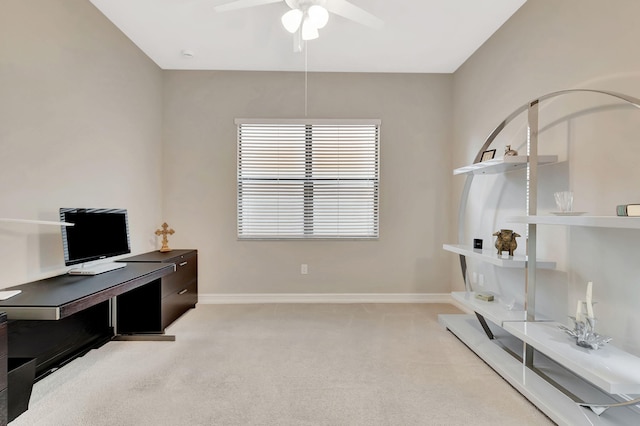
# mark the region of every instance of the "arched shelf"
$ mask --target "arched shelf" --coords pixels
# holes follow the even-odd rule
[[[582,93],[594,93],[612,97],[624,101],[640,109],[640,99],[615,92],[593,89],[568,89],[550,93],[532,100],[517,108],[494,129],[485,140],[475,157],[474,161],[471,165],[460,168],[454,170],[454,175],[465,174],[466,179],[461,196],[458,214],[458,245],[464,244],[464,216],[466,212],[469,193],[474,177],[479,174],[504,173],[522,168],[528,168],[527,193],[527,201],[528,209],[527,216],[536,216],[537,210],[537,170],[538,166],[552,163],[558,160],[556,155],[539,156],[537,147],[538,125],[538,111],[540,103],[546,100],[569,94]],[[509,157],[481,162],[482,155],[507,125],[526,111],[528,115],[528,134],[527,147],[528,155],[523,156]],[[468,289],[465,254],[460,254],[461,269],[466,288]],[[535,264],[535,252],[529,247],[527,253]],[[516,222],[513,218],[512,223],[525,223],[533,225],[529,222]],[[532,247],[535,251],[535,239]]]
[[[611,91],[591,89],[569,89],[550,93],[530,101],[515,110],[496,127],[484,141],[472,164],[454,170],[454,175],[465,175],[466,179],[461,195],[458,216],[458,244],[444,244],[443,249],[458,254],[466,291],[451,294],[454,300],[476,315],[482,328],[473,326],[469,316],[442,315],[441,322],[522,393],[555,419],[583,419],[585,407],[591,408],[598,424],[608,425],[629,422],[640,424],[640,406],[634,409],[614,411],[607,417],[597,417],[610,407],[640,405],[640,400],[619,394],[640,394],[640,358],[609,345],[597,351],[585,352],[575,345],[563,344],[568,338],[556,323],[536,317],[536,270],[555,268],[555,262],[537,259],[537,225],[548,225],[640,229],[640,218],[609,216],[565,216],[537,215],[538,167],[558,161],[556,155],[538,155],[539,104],[546,100],[576,93],[594,93],[619,100],[640,109],[640,99]],[[464,224],[471,184],[476,176],[509,172],[526,168],[526,215],[506,217],[507,223],[525,224],[527,228],[526,256],[504,258],[495,254],[495,250],[476,250],[464,241]],[[476,299],[467,277],[467,258],[474,259],[503,268],[525,268],[525,309],[510,310],[495,303]],[[583,403],[565,387],[534,366],[534,352],[538,358],[549,359],[582,378],[581,382],[597,386],[608,399],[616,396],[616,403],[589,404]],[[507,125],[523,113],[527,113],[527,155],[481,161],[482,155]],[[494,331],[507,340],[517,340],[523,346],[516,360],[514,350],[497,349],[492,342]],[[558,391],[569,398],[561,403],[551,395]],[[489,340],[479,338],[476,330],[484,331]],[[485,317],[498,326],[497,330],[488,326]]]

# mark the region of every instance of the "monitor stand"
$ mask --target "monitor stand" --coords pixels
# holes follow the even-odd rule
[[[126,267],[126,263],[116,262],[112,262],[110,263],[105,263],[87,266],[83,266],[79,268],[74,268],[68,271],[68,274],[73,275],[96,275]]]

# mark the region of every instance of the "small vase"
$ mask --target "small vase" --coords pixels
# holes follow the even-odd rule
[[[511,149],[511,145],[507,145],[505,148],[505,151],[504,156],[517,156],[518,154],[519,153],[515,150]]]

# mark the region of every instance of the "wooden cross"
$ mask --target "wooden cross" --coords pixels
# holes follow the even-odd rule
[[[155,234],[159,236],[160,235],[164,236],[163,237],[162,242],[162,246],[160,250],[160,252],[168,252],[172,250],[170,247],[169,249],[167,235],[173,235],[175,231],[172,229],[168,229],[168,225],[166,222],[162,224],[162,230],[159,229],[155,231]]]

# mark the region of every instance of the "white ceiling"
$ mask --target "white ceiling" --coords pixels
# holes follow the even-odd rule
[[[281,25],[280,16],[289,9],[285,1],[227,12],[216,12],[213,7],[231,0],[89,0],[162,69],[300,71],[305,70],[305,55],[309,71],[348,72],[452,73],[524,4],[526,0],[350,0],[353,4],[381,18],[385,23],[383,30],[376,30],[332,14],[327,25],[320,31],[320,38],[308,42],[305,53],[293,53],[293,37]],[[182,56],[183,49],[194,52],[194,57]]]

